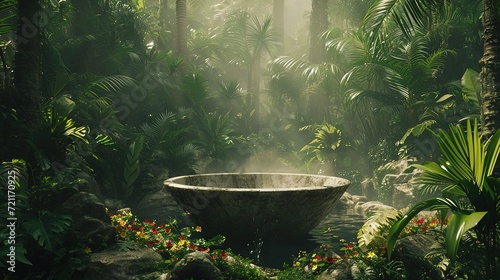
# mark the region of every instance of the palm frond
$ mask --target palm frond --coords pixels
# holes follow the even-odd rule
[[[9,33],[14,31],[15,27],[15,24],[10,22],[16,15],[15,9],[17,1],[13,0],[5,0],[1,2],[0,3],[0,15],[2,15],[2,17],[0,17],[0,35]]]
[[[409,37],[413,33],[413,29],[417,26],[424,24],[425,20],[430,13],[430,8],[435,1],[436,0],[427,0],[423,1],[417,0],[377,0],[372,5],[367,12],[362,22],[362,28],[371,30],[376,37],[381,30],[387,30],[394,22],[400,28],[405,36]]]
[[[162,113],[151,123],[146,123],[141,125],[141,129],[144,131],[145,135],[152,139],[158,139],[156,140],[162,139],[164,134],[168,132],[171,127],[176,121],[176,113],[165,111],[167,112]]]
[[[366,220],[362,227],[358,230],[357,235],[358,242],[359,246],[366,248],[370,245],[372,241],[384,235],[395,222],[403,217],[402,211],[391,208],[390,209],[378,210],[373,212]]]
[[[109,93],[116,92],[129,87],[133,87],[137,85],[137,81],[130,77],[123,75],[112,75],[114,76],[101,77],[94,81],[91,88],[91,91],[96,92],[95,90],[99,91],[103,91]]]

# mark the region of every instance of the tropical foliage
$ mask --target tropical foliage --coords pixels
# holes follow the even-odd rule
[[[494,232],[498,221],[498,180],[492,174],[498,152],[498,133],[488,141],[479,140],[479,126],[470,124],[466,131],[454,125],[449,135],[442,131],[449,126],[480,115],[484,100],[478,62],[483,52],[481,15],[485,1],[384,0],[322,1],[328,6],[309,14],[299,1],[285,4],[287,9],[273,11],[272,1],[137,1],[133,0],[45,1],[25,1],[5,0],[0,3],[0,142],[1,175],[15,169],[21,180],[16,183],[19,211],[26,217],[20,226],[22,237],[16,247],[18,260],[25,264],[32,264],[42,272],[27,278],[46,277],[57,272],[70,273],[85,254],[81,248],[62,248],[62,238],[75,218],[61,212],[58,206],[90,180],[97,195],[134,207],[152,186],[158,186],[166,177],[202,172],[243,171],[256,160],[259,171],[275,168],[304,172],[333,174],[348,178],[353,182],[352,191],[361,191],[361,181],[386,162],[411,155],[420,162],[432,160],[436,161],[413,166],[425,171],[420,182],[428,185],[426,195],[442,190],[442,196],[422,202],[409,212],[410,216],[427,207],[452,210],[446,245],[450,260],[459,263],[464,249],[458,243],[479,240],[488,257],[493,260],[497,246]],[[23,53],[21,32],[24,25],[16,25],[19,3],[29,5],[42,16],[36,26],[36,46],[29,53],[40,60],[22,63],[15,56]],[[399,233],[412,218],[403,218],[401,211],[368,218],[374,228],[364,227],[365,237],[384,231],[395,221],[388,246],[389,254]],[[294,19],[284,31],[276,27],[272,14],[293,12]],[[302,257],[303,266],[327,265],[329,254]],[[374,260],[363,254],[364,263],[385,275],[382,258]],[[377,239],[360,239],[359,248],[383,242]],[[35,102],[30,110],[24,111],[26,91]],[[428,148],[421,143],[430,143],[437,137],[441,150]],[[312,25],[316,38],[307,37],[310,21],[329,25]],[[247,268],[220,262],[229,271]],[[398,272],[401,265],[395,261],[388,266]],[[369,277],[373,271],[363,270],[359,277]],[[15,75],[27,80],[16,85]],[[498,10],[485,6],[494,16]],[[63,260],[53,271],[48,268]],[[492,265],[487,271],[494,274]]]
[[[445,242],[446,251],[452,267],[456,260],[458,247],[464,233],[473,228],[485,251],[485,255],[491,262],[485,269],[487,277],[494,275],[495,261],[495,253],[498,249],[497,238],[497,230],[500,219],[500,198],[498,178],[493,176],[494,169],[500,152],[500,132],[484,141],[479,134],[477,121],[472,125],[469,120],[465,131],[461,125],[450,126],[449,134],[443,130],[435,133],[442,155],[438,162],[428,162],[421,164],[415,164],[414,167],[423,170],[423,174],[418,178],[418,182],[427,186],[428,191],[441,191],[441,197],[433,198],[423,201],[414,206],[400,219],[391,228],[387,243],[388,255],[390,257],[397,239],[402,230],[415,215],[422,210],[428,208],[442,211],[445,215],[447,210],[451,210],[452,214],[447,227]]]

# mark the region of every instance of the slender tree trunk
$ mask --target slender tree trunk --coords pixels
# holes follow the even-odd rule
[[[486,139],[493,135],[497,130],[500,123],[500,66],[500,22],[496,8],[497,4],[495,0],[483,0],[483,29],[484,51],[483,57],[480,61],[482,68],[480,77],[482,85],[481,98],[481,130],[482,136]],[[497,274],[497,269],[495,260],[496,256],[496,245],[495,230],[493,226],[493,229],[490,233],[490,238],[486,238],[486,251],[489,266],[486,269],[488,279],[493,279],[493,276]],[[500,162],[496,163],[493,176],[500,178]]]
[[[254,116],[253,117],[253,128],[256,133],[260,128],[260,90],[261,62],[261,58],[260,54],[256,54],[256,56],[251,66],[250,82],[250,86],[249,90],[253,97]]]
[[[159,50],[166,50],[167,48],[166,37],[168,25],[167,23],[168,15],[168,0],[159,0],[159,8],[158,13],[159,27],[160,29],[159,34],[157,40],[157,45]]]
[[[34,127],[38,125],[41,119],[41,53],[40,28],[37,24],[40,20],[35,16],[40,14],[40,6],[38,0],[18,0],[18,17],[19,17],[17,29],[14,79],[16,88],[20,97],[25,100],[22,112],[19,112],[19,118],[23,119],[27,125]]]
[[[42,100],[41,77],[41,40],[39,19],[41,7],[38,0],[18,0],[18,20],[16,38],[15,44],[16,48],[14,64],[14,82],[18,95],[18,100],[22,100],[22,104],[18,104],[17,113],[20,126],[19,131],[21,139],[25,139],[29,137],[32,131],[38,127],[42,120],[42,113],[41,106]],[[36,161],[33,153],[28,146],[19,150],[19,156],[27,161],[32,167],[36,166]]]
[[[320,37],[323,32],[328,28],[328,0],[312,0],[312,7],[310,19],[310,50],[309,59],[311,63],[315,64],[323,62],[325,59],[325,48],[322,42]]]
[[[278,47],[276,51],[276,56],[280,56],[284,55],[285,51],[284,28],[284,0],[273,0],[273,28],[278,35],[280,39],[279,39],[281,43]]]
[[[187,52],[187,0],[176,0],[176,22],[175,39],[173,53],[176,56],[182,56],[183,60],[181,64],[181,71],[186,64],[187,58],[188,57]]]
[[[481,127],[482,135],[486,138],[494,134],[500,124],[500,74],[500,24],[497,13],[495,0],[484,0],[483,23],[484,54],[480,62],[482,66],[481,75],[482,90],[481,95]]]

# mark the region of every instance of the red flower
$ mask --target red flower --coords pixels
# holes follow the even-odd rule
[[[420,225],[424,223],[425,219],[422,217],[418,219],[415,223],[418,225]]]
[[[163,223],[161,224],[160,225],[159,227],[161,228],[164,228],[165,224]]]
[[[217,259],[217,255],[212,255],[212,259],[215,260]]]
[[[196,250],[197,248],[197,246],[193,245],[192,245],[188,247],[192,250]]]
[[[335,260],[332,256],[328,256],[326,259],[326,262],[332,264],[336,261]]]
[[[148,240],[148,246],[151,247],[153,246],[153,241],[152,240]]]
[[[356,255],[359,253],[357,251],[353,251],[353,254]]]
[[[171,258],[172,263],[173,262],[177,261],[177,258]]]
[[[171,230],[170,228],[166,228],[165,231],[166,234],[168,234],[172,231]]]
[[[226,252],[223,252],[220,254],[222,258],[227,258],[227,256],[228,256]]]
[[[180,235],[179,238],[179,240],[183,240],[186,238],[182,235]]]
[[[171,247],[172,245],[172,241],[170,240],[168,240],[165,245],[168,247]]]
[[[322,257],[320,255],[316,255],[315,259],[316,257],[316,261],[317,259],[318,261],[322,260]]]
[[[348,257],[347,253],[346,255],[345,253],[343,256],[344,259],[347,259]]]
[[[350,250],[354,247],[353,246],[352,244],[348,244],[346,247],[346,249]]]
[[[201,252],[204,252],[206,249],[201,247],[202,248],[199,248],[200,253]]]
[[[157,233],[157,228],[156,227],[152,227],[152,233],[156,235]]]
[[[425,226],[421,226],[421,229],[425,232],[427,232],[427,228]]]

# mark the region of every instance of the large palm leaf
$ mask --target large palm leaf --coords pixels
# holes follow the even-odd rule
[[[449,133],[441,130],[434,134],[437,139],[442,155],[438,162],[427,162],[423,164],[412,165],[424,171],[416,183],[438,186],[443,190],[443,198],[432,198],[417,204],[399,221],[392,226],[388,240],[388,249],[389,257],[397,239],[404,226],[420,211],[427,208],[444,210],[451,209],[453,214],[447,229],[445,244],[448,255],[453,263],[456,256],[458,245],[464,232],[478,224],[477,230],[483,235],[488,235],[489,232],[494,231],[500,215],[499,206],[500,196],[497,179],[491,177],[500,152],[500,130],[487,141],[483,141],[478,131],[477,119],[472,127],[471,121],[467,121],[466,131],[461,125],[451,126]],[[452,195],[459,198],[467,198],[469,206],[461,204],[458,199],[452,199]]]
[[[12,18],[15,17],[16,13],[14,11],[15,6],[17,1],[13,0],[4,0],[0,2],[0,35],[5,34],[6,34],[13,31],[14,29],[14,25],[11,21]]]
[[[376,0],[369,9],[362,22],[362,28],[372,30],[374,35],[378,35],[378,33],[387,31],[390,26],[395,23],[399,26],[404,34],[409,37],[415,27],[424,24],[428,15],[430,15],[430,9],[437,0]]]

